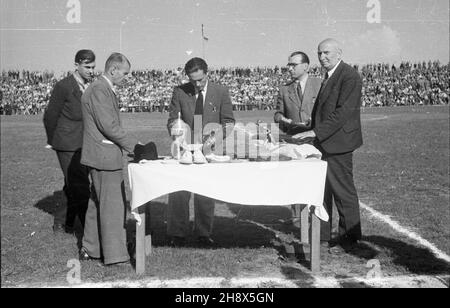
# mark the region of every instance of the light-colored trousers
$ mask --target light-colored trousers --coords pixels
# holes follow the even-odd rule
[[[112,171],[107,171],[91,169],[90,174],[93,186],[86,216],[83,240],[82,244],[90,256],[96,258],[103,256],[105,264],[110,264],[128,261],[130,258],[127,250],[126,241],[126,224],[125,220],[126,214],[123,191],[123,175],[122,170]]]

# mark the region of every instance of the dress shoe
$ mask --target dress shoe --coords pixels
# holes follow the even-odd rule
[[[184,247],[186,243],[186,241],[184,237],[173,236],[170,241],[170,246],[173,247]]]
[[[69,234],[73,234],[75,231],[75,230],[74,226],[65,225],[65,232]]]
[[[56,223],[55,222],[53,226],[52,229],[53,227],[53,232],[56,233],[66,233],[64,224]]]
[[[216,245],[214,241],[209,237],[205,236],[200,236],[199,238],[198,236],[197,243],[198,243],[200,247],[214,247]]]
[[[359,241],[355,239],[347,238],[343,240],[342,240],[339,245],[343,248],[345,252],[350,252],[355,249],[359,247]]]
[[[79,252],[79,260],[81,261],[98,260],[101,258],[95,258],[90,256],[87,252],[85,248],[81,248]]]

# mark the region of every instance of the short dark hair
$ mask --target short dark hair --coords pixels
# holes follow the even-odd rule
[[[190,74],[199,70],[201,70],[205,73],[207,73],[208,69],[208,66],[206,62],[201,58],[196,57],[191,59],[186,63],[184,70],[186,74]]]
[[[310,62],[309,57],[304,52],[300,51],[295,51],[297,52],[294,52],[289,56],[292,57],[299,55],[302,57],[302,63],[307,63],[309,66]]]
[[[125,62],[131,67],[130,61],[122,54],[120,53],[112,53],[108,58],[105,64],[105,72],[107,72],[113,65],[118,64],[122,64]]]
[[[90,63],[94,62],[96,58],[94,52],[91,50],[84,49],[78,51],[75,56],[75,63],[79,64],[84,63]]]

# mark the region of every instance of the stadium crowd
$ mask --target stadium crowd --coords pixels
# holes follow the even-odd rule
[[[364,82],[362,103],[362,107],[421,105],[445,105],[449,104],[450,87],[449,80],[450,64],[442,65],[438,61],[430,62],[415,63],[403,62],[398,67],[387,64],[370,64],[359,67],[355,66],[360,72]],[[289,77],[286,67],[257,67],[255,68],[232,68],[212,69],[209,73],[211,80],[218,82],[229,87],[233,105],[235,110],[274,110],[279,85],[286,83]],[[165,112],[168,108],[174,87],[186,81],[182,68],[172,70],[147,70],[133,71],[126,86],[119,89],[120,107],[122,112]],[[0,77],[1,81],[0,96],[0,114],[38,114],[43,112],[47,105],[54,85],[59,79],[52,72],[8,71],[3,71]],[[309,75],[322,76],[319,66],[311,66]],[[69,71],[59,78],[65,77]]]

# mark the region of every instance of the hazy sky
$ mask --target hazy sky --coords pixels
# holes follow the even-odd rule
[[[97,65],[101,70],[108,55],[112,52],[121,50],[132,61],[132,68],[173,68],[183,65],[191,57],[204,55],[211,66],[263,66],[286,65],[289,52],[301,50],[309,54],[313,63],[318,63],[316,54],[317,44],[326,37],[333,37],[343,42],[344,60],[351,63],[389,62],[397,63],[403,60],[439,60],[444,63],[449,62],[449,0],[129,0],[0,0],[1,69],[15,68],[61,70],[72,69],[75,51],[85,48],[93,49],[97,55]],[[367,18],[368,12],[373,12],[379,7],[380,23],[369,23]],[[202,48],[201,24],[205,25],[205,36],[209,39]],[[80,4],[80,15],[70,15]]]

